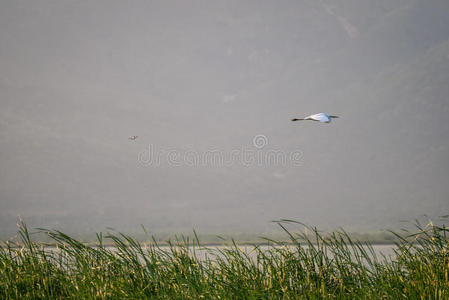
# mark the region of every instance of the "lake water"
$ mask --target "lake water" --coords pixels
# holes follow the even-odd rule
[[[202,246],[200,247],[192,247],[189,249],[192,255],[195,254],[198,258],[202,260],[206,258],[213,258],[217,256],[221,256],[220,251],[231,249],[234,247],[226,246]],[[383,255],[387,258],[395,256],[394,250],[396,245],[390,244],[383,244],[381,245],[373,245],[373,249],[379,261],[383,260]],[[255,258],[256,254],[256,251],[254,251],[254,246],[239,246],[239,249],[250,256]],[[274,246],[258,246],[259,249],[264,250],[268,250]],[[170,252],[170,247],[166,246],[160,246],[160,249],[166,251]],[[293,246],[285,246],[291,248],[292,252],[295,247]]]
[[[207,258],[212,259],[223,256],[220,252],[234,249],[233,247],[227,246],[203,246],[199,247],[189,247],[190,254],[193,256],[194,255],[201,260],[205,260]],[[390,258],[394,258],[395,255],[394,250],[396,245],[390,244],[383,244],[381,245],[374,245],[372,246],[376,256],[379,262],[383,262],[383,257]],[[256,258],[256,251],[254,251],[254,246],[247,245],[243,245],[238,248],[252,258]],[[266,246],[262,245],[257,247],[263,251],[267,251],[277,246]],[[171,251],[169,246],[159,246],[158,250],[170,253]],[[116,252],[118,248],[112,247],[105,247],[112,252]],[[49,247],[47,248],[50,252],[55,251],[60,251],[53,247]],[[288,245],[282,247],[289,247],[293,252],[296,246]],[[303,247],[307,249],[306,245]],[[330,256],[332,254],[328,253]],[[175,249],[178,247],[174,247]]]

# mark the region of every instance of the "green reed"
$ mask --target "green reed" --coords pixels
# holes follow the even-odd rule
[[[228,299],[449,299],[449,249],[448,228],[430,223],[425,226],[418,224],[415,232],[395,233],[397,239],[393,257],[378,256],[371,245],[354,240],[343,230],[324,235],[315,228],[306,226],[304,231],[292,232],[286,228],[292,225],[305,226],[293,221],[285,220],[277,222],[289,237],[289,242],[266,239],[267,246],[255,245],[245,249],[234,243],[227,247],[208,248],[201,245],[197,237],[192,240],[184,236],[168,242],[168,246],[160,246],[155,240],[145,245],[125,234],[97,234],[97,243],[93,247],[85,244],[59,231],[38,229],[38,233],[45,233],[52,239],[54,248],[33,240],[25,224],[21,222],[18,234],[20,241],[6,241],[0,249],[0,299]],[[112,243],[113,247],[106,247],[104,241]]]

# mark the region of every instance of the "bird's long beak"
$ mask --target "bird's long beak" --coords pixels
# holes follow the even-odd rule
[[[339,116],[335,116],[332,115],[328,117],[332,118],[339,118]]]

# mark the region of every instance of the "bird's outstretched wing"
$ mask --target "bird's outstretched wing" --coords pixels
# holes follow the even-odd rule
[[[323,122],[327,123],[331,121],[330,117],[327,114],[323,113],[319,113],[310,116],[304,119],[316,120],[315,121]]]
[[[323,123],[330,123],[332,118],[338,118],[338,116],[334,116],[334,115],[331,116],[325,113],[317,113],[319,114],[314,114],[301,119],[299,118],[295,118],[291,120],[293,121],[306,120],[322,122]]]

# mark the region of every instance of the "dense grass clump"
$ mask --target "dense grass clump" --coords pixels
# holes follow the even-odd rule
[[[0,249],[0,299],[146,299],[323,299],[449,299],[449,246],[448,231],[447,227],[430,224],[424,227],[418,226],[417,233],[398,235],[393,257],[378,257],[370,244],[355,241],[342,230],[325,236],[310,226],[305,232],[291,233],[286,229],[286,224],[293,221],[284,221],[278,223],[290,237],[289,243],[267,240],[268,247],[254,246],[246,250],[235,244],[222,248],[206,248],[201,246],[197,240],[178,239],[166,246],[160,246],[154,241],[148,244],[142,244],[129,236],[121,234],[97,235],[97,245],[89,246],[59,231],[38,230],[50,236],[57,247],[50,248],[41,243],[32,241],[26,226],[22,224],[19,231],[20,242],[6,242]],[[113,243],[113,247],[104,246],[105,239]]]

